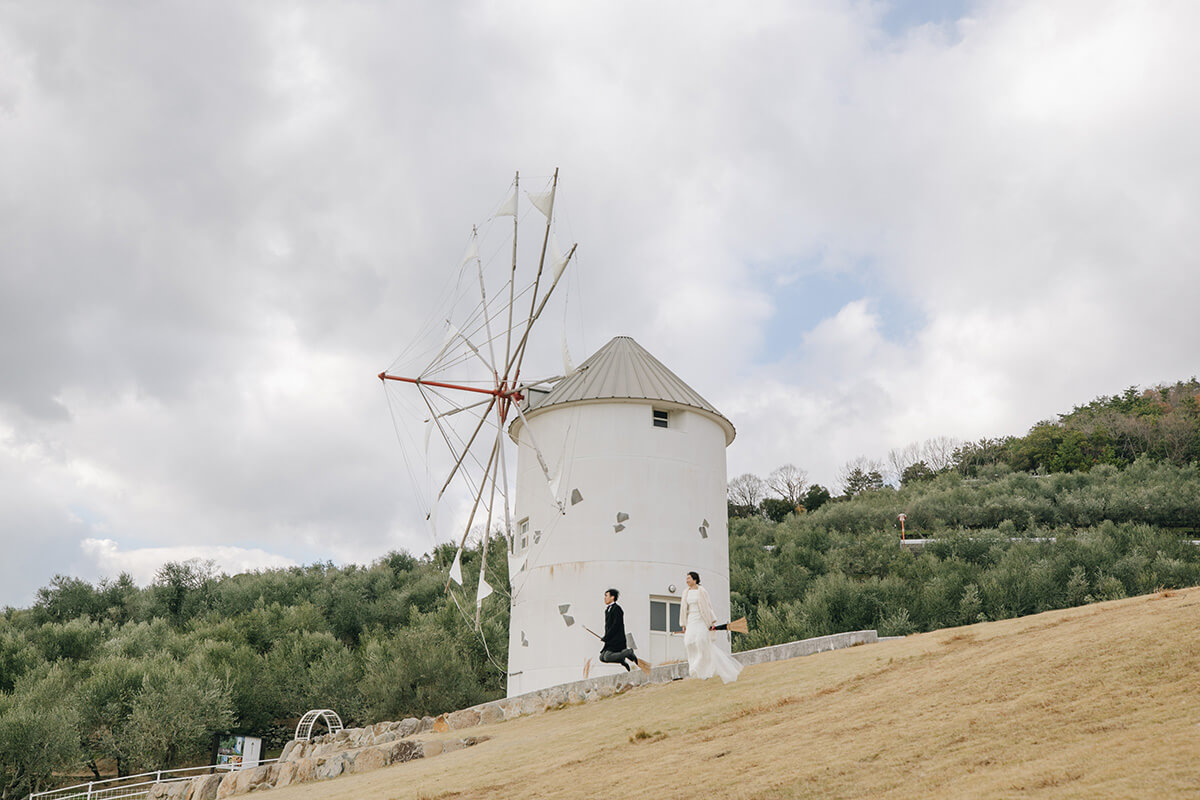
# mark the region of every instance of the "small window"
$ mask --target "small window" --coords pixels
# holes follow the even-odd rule
[[[667,603],[660,601],[654,601],[652,600],[650,604],[650,630],[664,632],[667,630]]]
[[[665,410],[655,409],[652,411],[653,427],[668,428],[669,426],[669,412]]]
[[[657,632],[678,632],[682,630],[680,624],[680,601],[671,599],[650,599],[650,630]]]
[[[523,551],[527,548],[529,535],[529,521],[527,517],[519,523],[518,545],[518,549]]]

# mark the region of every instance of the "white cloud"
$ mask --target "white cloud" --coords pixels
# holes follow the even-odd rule
[[[967,438],[1014,433],[1098,394],[1196,373],[1191,322],[1200,292],[1190,225],[1200,209],[1195,148],[1200,111],[1190,82],[1198,59],[1188,37],[1200,12],[1189,6],[1018,2],[970,4],[968,18],[886,34],[880,4],[828,2],[759,4],[754,11],[678,4],[445,4],[417,7],[222,4],[141,6],[99,14],[85,4],[5,6],[0,24],[0,371],[0,534],[9,550],[0,602],[24,602],[56,572],[97,570],[78,543],[111,539],[131,552],[192,546],[241,547],[293,560],[370,559],[398,546],[422,553],[432,544],[407,481],[376,374],[414,337],[476,223],[493,210],[515,168],[533,185],[559,165],[558,241],[580,243],[569,329],[577,362],[618,333],[632,335],[733,419],[738,429],[729,468],[763,474],[788,461],[828,484],[844,461],[941,434]],[[560,314],[531,349],[529,369],[551,375],[558,368]],[[861,297],[811,295],[830,276],[852,276]],[[810,301],[802,313],[787,303],[800,292]]]
[[[136,583],[143,586],[152,583],[159,568],[165,563],[195,560],[215,562],[215,571],[234,574],[256,570],[288,567],[298,565],[292,559],[256,549],[231,546],[182,545],[169,547],[152,547],[121,550],[117,542],[110,539],[85,538],[81,543],[83,553],[101,575],[114,577],[122,573],[129,573]]]

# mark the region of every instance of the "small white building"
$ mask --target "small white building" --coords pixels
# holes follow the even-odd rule
[[[512,696],[567,682],[622,671],[622,666],[599,662],[600,641],[585,629],[603,634],[605,589],[618,588],[627,631],[639,657],[656,664],[685,658],[678,618],[685,573],[696,570],[709,591],[718,620],[729,619],[729,572],[725,450],[736,434],[732,423],[630,337],[616,337],[548,392],[530,392],[523,413],[508,431],[518,446],[514,541],[510,559],[511,608],[508,695]],[[727,650],[729,634],[717,634]]]

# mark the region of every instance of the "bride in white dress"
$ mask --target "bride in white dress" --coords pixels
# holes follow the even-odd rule
[[[689,572],[685,578],[688,588],[683,594],[681,604],[681,615],[686,620],[683,629],[684,641],[689,667],[689,677],[706,679],[718,674],[726,684],[735,680],[744,666],[716,646],[711,629],[716,621],[707,590],[700,585],[700,576],[695,572]]]

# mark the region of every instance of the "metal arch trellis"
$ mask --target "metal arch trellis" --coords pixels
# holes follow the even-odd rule
[[[324,720],[330,734],[344,730],[342,720],[336,712],[330,709],[316,709],[306,712],[299,722],[295,732],[294,739],[300,741],[306,741],[310,739],[313,726],[319,720]]]

